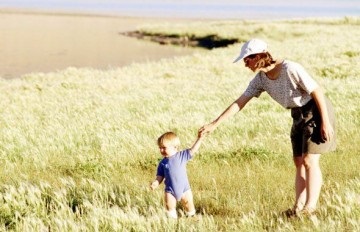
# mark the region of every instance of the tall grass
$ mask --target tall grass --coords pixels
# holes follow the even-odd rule
[[[208,28],[206,33],[245,39],[256,37],[266,39],[275,57],[282,57],[300,62],[322,86],[335,107],[337,116],[338,148],[335,152],[323,155],[321,162],[324,176],[323,190],[320,198],[318,214],[309,218],[289,220],[281,215],[282,211],[292,206],[294,197],[293,182],[294,174],[289,139],[290,115],[265,94],[258,99],[254,99],[242,112],[225,122],[205,140],[200,152],[188,166],[188,172],[199,217],[192,219],[167,220],[163,212],[163,190],[149,191],[149,182],[153,179],[160,156],[156,144],[156,138],[165,131],[171,130],[177,132],[184,148],[190,145],[200,127],[214,118],[244,90],[253,74],[239,64],[231,64],[240,49],[239,44],[225,48],[197,52],[193,55],[129,66],[107,71],[71,68],[53,73],[33,73],[14,80],[0,80],[0,165],[0,230],[27,231],[315,231],[359,231],[360,223],[359,128],[359,87],[360,36],[359,19],[317,20],[261,22],[257,21],[205,22],[176,26],[160,25],[161,30],[173,33],[178,28],[189,33],[205,33],[198,28]],[[158,29],[146,26],[146,31]]]

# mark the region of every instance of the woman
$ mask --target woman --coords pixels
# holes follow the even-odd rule
[[[267,44],[263,41],[259,39],[252,39],[243,45],[239,56],[234,62],[243,59],[245,66],[257,73],[242,95],[236,100],[219,116],[211,123],[200,128],[200,133],[204,134],[209,133],[216,129],[223,121],[239,111],[254,97],[259,97],[262,92],[267,92],[274,100],[287,109],[291,109],[291,113],[293,120],[293,124],[291,130],[291,139],[293,154],[293,158],[296,169],[295,185],[296,197],[294,207],[286,211],[287,216],[306,214],[306,215],[314,213],[317,204],[321,189],[322,181],[322,174],[319,164],[320,154],[326,152],[334,150],[336,146],[336,142],[334,128],[335,121],[334,112],[330,103],[323,93],[319,86],[300,64],[287,60],[273,59],[267,49]]]

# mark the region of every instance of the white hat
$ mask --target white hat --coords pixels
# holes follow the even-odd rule
[[[262,53],[267,51],[267,44],[263,41],[259,39],[252,39],[248,41],[242,46],[240,54],[234,61],[234,63],[250,55],[255,54]]]

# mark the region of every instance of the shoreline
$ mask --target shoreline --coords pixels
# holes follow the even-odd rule
[[[111,68],[117,68],[137,63],[153,61],[178,56],[191,54],[197,49],[164,46],[148,41],[143,41],[125,36],[120,33],[136,30],[138,26],[154,23],[171,22],[188,22],[188,19],[171,18],[167,19],[161,18],[144,18],[124,16],[118,16],[57,11],[39,11],[19,9],[14,10],[6,9],[0,9],[0,29],[2,33],[0,40],[0,55],[2,59],[0,63],[0,78],[7,79],[19,78],[23,75],[31,73],[56,71],[72,67],[83,68],[88,67],[105,70]]]
[[[141,24],[149,22],[151,23],[163,21],[180,22],[203,21],[218,21],[241,20],[248,20],[245,18],[216,18],[194,17],[178,17],[174,16],[170,17],[162,16],[164,17],[156,16],[142,16],[142,17],[135,15],[131,15],[116,13],[111,13],[91,12],[71,10],[51,10],[41,9],[19,8],[0,8],[0,14],[27,15],[40,15],[72,17],[104,18],[125,19],[129,20],[136,21]],[[261,20],[261,18],[257,19],[247,19],[250,20]]]
[[[234,19],[208,19],[153,17],[143,17],[102,14],[92,14],[84,12],[65,11],[61,10],[54,11],[26,9],[0,8],[0,29],[3,33],[0,39],[0,55],[2,59],[0,63],[0,78],[7,79],[19,78],[24,74],[43,72],[41,73],[53,72],[71,67],[80,68],[88,67],[103,70],[122,67],[136,63],[140,63],[193,54],[198,49],[193,47],[165,46],[153,42],[141,40],[124,35],[125,32],[136,31],[139,26],[148,24],[169,22],[174,23],[180,23],[198,21],[230,21]],[[236,20],[262,21],[251,19],[240,19]]]

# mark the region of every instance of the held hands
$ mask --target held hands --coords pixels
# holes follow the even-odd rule
[[[206,134],[205,133],[201,133],[199,128],[197,135],[198,140],[202,140],[205,136]]]
[[[199,136],[203,136],[208,134],[212,132],[214,129],[215,131],[216,126],[212,123],[205,125],[199,129]]]

